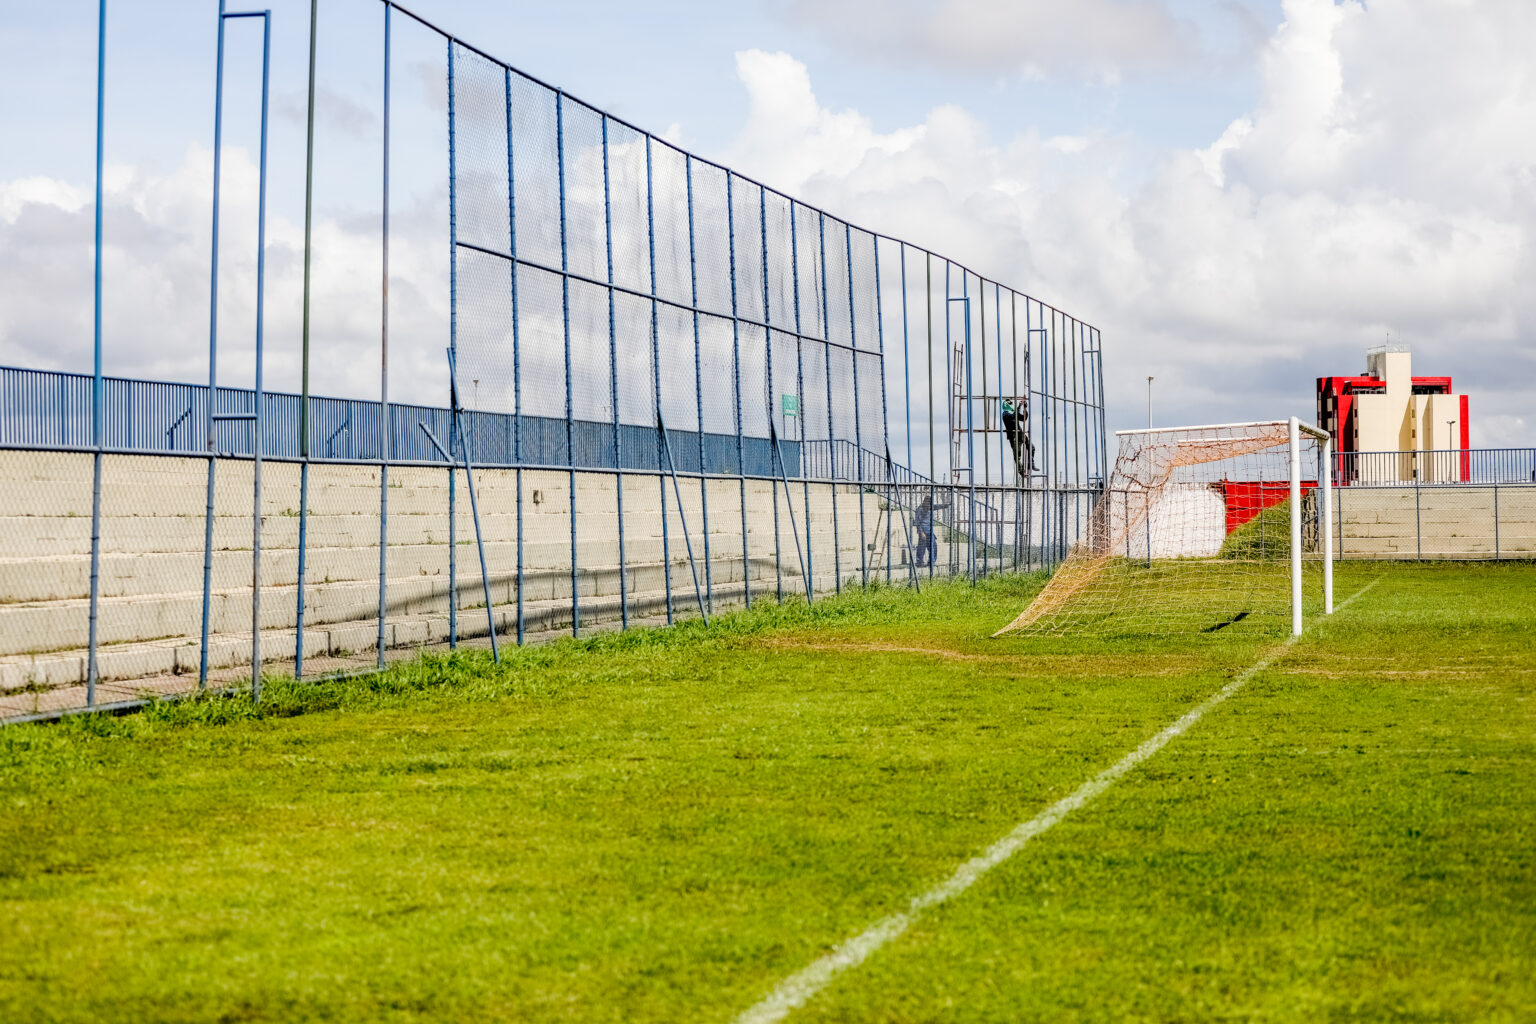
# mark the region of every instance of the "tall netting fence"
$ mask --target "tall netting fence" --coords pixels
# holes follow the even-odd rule
[[[206,384],[104,377],[98,414],[92,374],[0,367],[0,718],[252,681],[369,670],[418,653],[673,621],[768,601],[813,600],[842,589],[1037,569],[1060,562],[1083,533],[1106,476],[1100,338],[1095,328],[934,253],[832,216],[547,86],[389,4],[381,6],[390,45],[377,100],[383,134],[373,168],[348,140],[348,173],[380,183],[378,346],[343,359],[320,330],[302,357],[295,338],[267,338],[267,347],[314,368],[303,393],[231,385],[210,370]],[[185,354],[195,376],[204,354]]]

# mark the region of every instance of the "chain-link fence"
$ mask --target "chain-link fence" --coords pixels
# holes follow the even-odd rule
[[[1334,504],[1336,551],[1340,559],[1436,560],[1536,560],[1536,482],[1514,482],[1418,484],[1414,483],[1358,484],[1336,488]]]
[[[860,228],[695,155],[512,69],[386,3],[381,280],[377,397],[330,397],[323,371],[296,393],[206,384],[101,378],[98,405],[92,375],[0,368],[0,718],[250,680],[254,662],[267,674],[367,670],[426,648],[524,642],[539,635],[665,622],[768,600],[810,600],[845,587],[1027,569],[1060,561],[1085,526],[1105,473],[1102,360],[1097,329],[928,251]],[[446,204],[415,203],[411,217],[391,222],[391,166],[401,153],[441,153]],[[392,311],[441,298],[443,332],[390,330]],[[409,55],[408,70],[389,70],[389,46]],[[404,80],[419,83],[414,111],[398,90]],[[437,278],[427,253],[447,254]]]

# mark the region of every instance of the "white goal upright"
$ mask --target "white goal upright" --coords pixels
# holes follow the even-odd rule
[[[1288,420],[1120,431],[1117,461],[1084,535],[1030,606],[996,635],[1017,632],[1046,634],[1214,632],[1234,627],[1300,634],[1306,613],[1332,613],[1332,519],[1331,440],[1327,432],[1293,418]]]

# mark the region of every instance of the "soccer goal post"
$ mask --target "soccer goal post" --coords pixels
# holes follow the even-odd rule
[[[1120,431],[1116,464],[1081,539],[1036,598],[996,636],[1014,632],[1045,634],[1214,632],[1234,627],[1300,634],[1307,614],[1332,613],[1333,503],[1329,433],[1293,418],[1288,420]]]

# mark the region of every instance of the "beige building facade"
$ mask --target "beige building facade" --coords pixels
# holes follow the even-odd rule
[[[1451,377],[1413,376],[1411,352],[1404,346],[1381,346],[1368,350],[1366,372],[1361,376],[1318,377],[1318,422],[1336,438],[1340,482],[1449,482],[1467,479],[1469,434],[1467,395],[1454,393]]]

